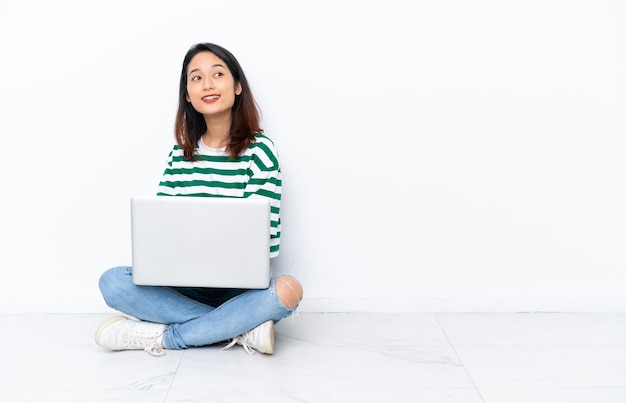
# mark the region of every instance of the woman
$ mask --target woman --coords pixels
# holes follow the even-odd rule
[[[176,144],[170,153],[157,194],[166,196],[249,197],[267,197],[271,201],[270,257],[278,256],[280,244],[281,171],[274,144],[260,127],[257,105],[240,64],[228,50],[212,43],[201,43],[191,47],[184,59],[180,81],[179,102],[175,125]],[[165,354],[165,349],[183,349],[230,340],[227,348],[239,343],[249,353],[274,354],[274,323],[292,314],[302,299],[303,291],[301,284],[291,276],[272,277],[268,289],[256,290],[139,286],[132,283],[132,267],[115,267],[103,273],[98,284],[107,305],[139,320],[118,316],[105,321],[96,330],[96,344],[111,350],[143,349],[156,357]]]

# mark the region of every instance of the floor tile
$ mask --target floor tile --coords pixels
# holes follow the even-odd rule
[[[242,379],[246,388],[280,388],[286,386],[293,388],[309,388],[313,385],[324,389],[347,388],[400,388],[409,386],[416,388],[470,388],[474,386],[451,346],[412,346],[392,347],[376,346],[372,347],[334,346],[313,347],[307,343],[288,341],[278,334],[275,342],[280,345],[273,356],[257,355],[250,357],[241,348],[224,351],[209,347],[186,352],[171,390],[216,389],[228,388],[235,389],[242,388]]]
[[[412,345],[450,345],[440,326],[432,314],[367,313],[308,313],[282,320],[277,327],[278,332],[290,338],[316,345],[363,345],[367,346]]]
[[[166,402],[168,390],[89,390],[72,389],[70,390],[15,390],[7,391],[0,390],[0,401],[10,403],[106,403],[124,402],[129,403],[155,403]],[[203,402],[203,400],[197,400],[197,402]]]
[[[561,403],[622,403],[626,402],[626,388],[588,388],[575,387],[571,388],[543,388],[521,389],[482,389],[481,392],[484,399],[485,403]]]
[[[168,397],[167,403],[188,402],[219,403],[236,403],[253,402],[257,403],[310,402],[338,403],[355,402],[369,403],[374,402],[413,403],[417,402],[440,403],[484,403],[476,389],[435,389],[401,388],[384,389],[374,388],[335,388],[331,389],[312,387],[304,388],[290,388],[286,385],[282,388],[269,389],[237,390],[227,389],[213,390],[209,393],[200,391],[195,392],[185,391],[173,391]]]
[[[165,357],[157,358],[140,351],[109,352],[95,345],[94,336],[97,325],[112,315],[0,315],[5,326],[0,334],[0,401],[15,403],[44,401],[48,403],[109,402],[273,402],[383,402],[540,403],[626,402],[626,314],[543,314],[463,314],[303,313],[282,321],[276,325],[276,353],[271,356],[260,354],[248,355],[240,345],[222,351],[224,344],[179,351],[168,350]]]
[[[172,382],[183,352],[173,351],[161,360],[140,351],[111,352],[100,348],[94,342],[95,329],[104,317],[51,315],[28,315],[18,317],[11,317],[6,323],[11,323],[0,334],[0,356],[2,372],[0,379],[0,391],[34,390],[59,391],[76,390],[105,390],[109,389],[132,390],[167,390]],[[10,368],[5,367],[10,363]]]
[[[466,314],[437,314],[436,318],[452,344],[457,345],[526,345],[549,344],[626,344],[626,314],[610,313],[565,313],[561,314],[545,313],[468,313]]]
[[[480,390],[487,388],[503,388],[572,387],[626,387],[626,348],[622,345],[521,345],[519,346],[456,346],[455,349],[468,372]]]

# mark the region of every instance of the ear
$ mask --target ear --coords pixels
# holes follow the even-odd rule
[[[241,83],[237,83],[235,87],[235,93],[236,95],[240,95],[242,92],[242,88]]]
[[[191,102],[189,97],[188,92],[185,97],[185,98],[187,102]]]

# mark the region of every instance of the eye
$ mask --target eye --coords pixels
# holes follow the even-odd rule
[[[191,76],[191,81],[197,81],[201,79],[200,76],[193,76],[192,78]]]
[[[217,72],[212,76],[216,77],[220,77],[224,75],[224,73],[222,72]]]

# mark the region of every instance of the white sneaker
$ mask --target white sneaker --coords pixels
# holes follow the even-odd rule
[[[107,320],[100,325],[96,331],[95,340],[99,346],[112,350],[122,350],[143,349],[150,354],[154,356],[164,356],[165,352],[161,344],[163,332],[167,327],[166,325],[143,321],[132,320],[123,316],[118,316]]]
[[[231,347],[236,344],[242,345],[245,351],[252,355],[257,351],[266,354],[274,354],[274,321],[270,320],[245,333],[233,339],[228,345],[223,348],[223,350]]]

